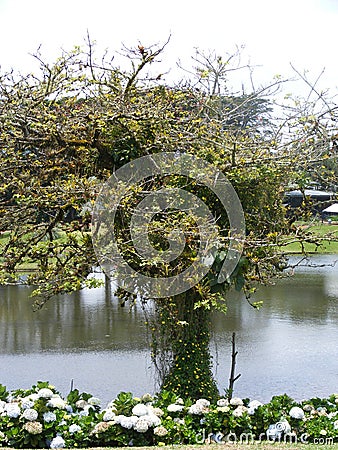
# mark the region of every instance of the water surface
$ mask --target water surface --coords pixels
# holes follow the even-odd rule
[[[131,391],[136,395],[155,391],[154,374],[151,364],[144,315],[139,305],[130,311],[127,306],[122,308],[114,296],[104,288],[83,291],[51,301],[40,311],[33,313],[29,297],[30,287],[0,287],[0,383],[5,384],[9,389],[29,387],[38,380],[49,380],[64,394],[68,393],[72,379],[77,388],[91,393],[102,398],[104,402],[108,401],[120,391]],[[293,277],[279,281],[273,286],[260,288],[254,300],[264,300],[264,306],[258,311],[254,309],[239,294],[233,294],[229,300],[227,315],[215,314],[213,321],[213,336],[211,347],[214,358],[215,374],[221,393],[228,384],[231,354],[231,334],[235,330],[238,354],[237,373],[243,374],[235,384],[235,395],[267,401],[274,395],[286,392],[297,399],[328,395],[338,390],[338,266],[327,266],[335,260],[335,256],[322,256],[314,258],[311,262],[322,267],[299,267]]]

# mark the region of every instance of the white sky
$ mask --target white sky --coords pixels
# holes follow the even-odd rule
[[[0,63],[3,69],[11,67],[24,72],[32,71],[33,59],[27,54],[34,52],[42,43],[42,53],[52,61],[60,52],[60,48],[70,49],[75,45],[83,45],[87,29],[100,47],[120,50],[122,42],[129,46],[136,46],[139,41],[144,45],[165,41],[171,32],[172,38],[163,56],[167,68],[174,67],[179,58],[189,62],[195,46],[201,49],[214,49],[220,54],[232,53],[236,45],[246,45],[242,60],[261,66],[255,70],[255,80],[270,80],[276,73],[285,76],[291,74],[290,61],[300,70],[309,69],[311,79],[315,79],[325,66],[325,71],[320,87],[330,87],[335,95],[338,84],[338,59],[337,55],[338,31],[338,0],[209,0],[205,1],[177,0],[162,1],[158,0],[56,0],[0,0]]]

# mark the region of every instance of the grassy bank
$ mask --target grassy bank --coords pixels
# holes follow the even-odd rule
[[[225,449],[242,450],[246,448],[249,448],[253,450],[297,450],[303,448],[309,450],[338,450],[338,444],[293,444],[266,443],[262,442],[263,443],[234,444],[232,443],[220,445],[215,444],[195,445],[176,445],[172,446],[152,447],[139,447],[140,450],[173,450],[171,449],[180,450],[216,450]],[[135,449],[135,447],[123,447],[129,449]],[[109,449],[105,448],[104,450],[109,450]],[[98,450],[102,450],[104,449],[95,449]]]
[[[253,450],[294,450],[303,448],[303,447],[309,450],[319,450],[319,448],[322,450],[338,450],[338,444],[324,445],[326,444],[291,444],[267,443],[261,442],[263,443],[243,444],[234,444],[232,443],[220,445],[215,444],[205,445],[177,445],[173,446],[151,447],[141,447],[140,450],[161,450],[173,450],[171,449],[180,450],[216,450],[225,449],[242,450],[246,448],[249,448]],[[131,449],[136,447],[126,447]]]
[[[304,243],[304,249],[299,242],[292,242],[286,245],[280,247],[283,252],[301,254],[303,250],[307,253],[326,254],[338,254],[338,224],[332,224],[317,222],[313,223],[309,223],[297,224],[302,235],[310,237],[312,236],[320,241],[320,245],[318,247],[316,244],[308,242]],[[285,241],[289,240],[293,241],[298,238],[290,236],[285,238]]]
[[[38,262],[29,258],[30,257],[24,257],[21,262],[16,268],[17,272],[27,273],[36,271],[38,268]],[[9,230],[4,232],[0,233],[0,263],[4,261],[3,254],[4,254],[4,250],[10,239],[10,234]],[[62,252],[62,247],[67,241],[67,235],[63,230],[58,230],[52,234],[54,234],[54,238],[53,243],[61,248],[60,252]],[[40,242],[34,245],[34,247],[44,249],[46,242],[49,242],[49,238],[46,235]],[[76,240],[81,241],[81,233],[78,231],[74,231],[69,235]],[[23,241],[28,241],[32,238],[32,234],[28,234],[23,237]],[[50,263],[55,263],[55,258],[49,258]]]
[[[124,449],[131,450],[139,449],[140,450],[216,450],[225,450],[229,449],[236,450],[242,450],[246,449],[257,450],[299,450],[303,448],[309,450],[338,450],[338,444],[304,444],[300,443],[296,444],[270,443],[263,443],[235,444],[232,443],[220,445],[214,444],[206,445],[182,445],[142,447],[123,447]],[[121,447],[97,447],[85,449],[88,450],[120,450]],[[14,448],[0,447],[4,450],[10,450]]]

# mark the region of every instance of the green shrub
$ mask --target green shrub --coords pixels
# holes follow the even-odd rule
[[[99,447],[168,445],[179,444],[194,444],[212,440],[224,442],[229,436],[239,439],[244,435],[257,440],[266,439],[266,432],[269,426],[274,424],[287,425],[292,431],[292,439],[304,442],[331,442],[338,441],[338,394],[323,399],[315,398],[298,403],[286,394],[273,397],[269,403],[263,404],[235,398],[229,402],[225,397],[213,403],[205,399],[192,400],[179,398],[175,393],[164,391],[153,398],[149,393],[137,399],[129,392],[122,392],[111,402],[105,408],[101,408],[99,399],[87,393],[81,393],[76,389],[72,390],[65,399],[49,382],[39,382],[30,389],[17,389],[9,393],[4,386],[0,385],[0,447],[25,448]]]

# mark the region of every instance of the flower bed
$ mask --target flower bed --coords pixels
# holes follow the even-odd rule
[[[39,382],[28,390],[18,389],[9,393],[4,386],[0,385],[0,447],[29,448],[46,448],[124,446],[128,445],[141,446],[173,444],[199,444],[213,441],[217,443],[259,440],[268,440],[272,441],[330,443],[338,441],[338,393],[326,399],[314,398],[298,403],[286,395],[273,397],[269,403],[263,404],[256,400],[233,398],[230,402],[224,398],[220,398],[215,405],[204,399],[194,401],[178,398],[173,394],[165,392],[153,397],[148,393],[137,399],[130,393],[122,392],[103,409],[98,398],[86,393],[80,393],[76,388],[64,399],[57,390],[47,382]]]

